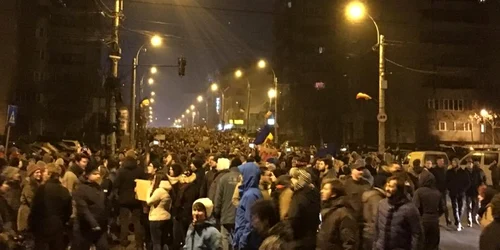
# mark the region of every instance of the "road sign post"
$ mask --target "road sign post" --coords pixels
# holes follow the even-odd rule
[[[14,105],[8,105],[7,118],[7,130],[6,139],[5,148],[8,149],[9,140],[11,127],[15,125],[16,123],[17,115],[18,111],[18,107]]]

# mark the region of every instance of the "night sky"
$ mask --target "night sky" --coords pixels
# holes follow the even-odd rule
[[[125,86],[122,91],[126,103],[130,98],[130,84],[132,59],[141,44],[148,41],[148,35],[157,33],[165,35],[164,45],[160,48],[151,48],[140,54],[140,64],[177,64],[177,58],[182,55],[186,57],[187,63],[186,77],[179,78],[177,68],[159,68],[158,74],[154,75],[155,83],[150,89],[146,84],[145,94],[155,91],[156,95],[154,107],[155,115],[158,119],[152,126],[171,126],[174,119],[179,117],[186,108],[195,101],[197,95],[205,93],[213,77],[214,73],[227,67],[236,67],[245,61],[263,58],[271,59],[273,47],[273,17],[271,13],[274,0],[125,0],[124,12],[125,18],[121,32],[121,44],[123,56],[119,69],[121,77],[125,79]],[[148,71],[148,67],[140,67],[138,73],[138,82],[142,75]],[[173,120],[168,121],[168,116]]]

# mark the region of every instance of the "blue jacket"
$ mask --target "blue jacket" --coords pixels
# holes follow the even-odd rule
[[[186,235],[185,245],[184,245],[183,249],[188,250],[222,250],[222,239],[220,232],[216,229],[215,225],[215,221],[213,218],[208,220],[201,224],[194,225],[192,224],[190,225]]]
[[[233,246],[238,249],[257,249],[262,241],[255,233],[252,233],[251,218],[251,206],[258,200],[262,198],[262,194],[259,188],[260,176],[260,168],[253,162],[248,162],[238,167],[238,168],[243,178],[243,182],[240,188],[240,201],[236,212],[235,231],[233,241]]]

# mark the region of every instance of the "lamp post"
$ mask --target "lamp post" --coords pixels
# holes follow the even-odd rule
[[[246,118],[246,127],[247,133],[249,132],[250,120],[250,111],[251,93],[251,86],[248,77],[246,77],[247,85],[247,99]],[[243,76],[243,72],[241,70],[237,70],[236,72],[235,70],[235,76],[236,78],[240,78]]]
[[[497,117],[499,116],[497,114],[492,112],[485,109],[482,109],[479,114],[475,114],[468,117],[472,120],[474,120],[479,124],[483,124],[487,123],[491,126],[492,132],[492,143],[491,141],[492,146],[495,146],[496,141],[495,136],[495,130],[499,127],[496,122]]]
[[[230,88],[228,87],[225,89],[220,91],[221,94],[221,118],[222,129],[224,129],[225,125],[225,92]],[[219,85],[216,83],[212,83],[211,87],[211,91],[214,92],[215,92],[219,91]]]
[[[279,93],[278,88],[278,79],[276,76],[274,69],[270,66],[271,71],[273,74],[273,82],[275,95],[274,96],[274,122],[275,120],[274,129],[274,136],[276,144],[279,145],[278,124],[278,97]],[[260,60],[257,65],[259,69],[263,69],[267,67],[267,62],[264,60]]]
[[[379,90],[378,113],[377,117],[378,123],[378,153],[383,154],[385,151],[385,134],[386,129],[385,124],[387,120],[387,116],[385,108],[385,91],[387,88],[387,82],[385,78],[385,56],[384,51],[385,41],[384,36],[380,34],[380,31],[378,25],[371,15],[368,14],[363,3],[359,2],[352,2],[347,5],[346,12],[347,18],[354,21],[358,21],[362,19],[366,16],[372,21],[375,27],[377,34],[377,45],[379,52]]]
[[[135,115],[136,111],[136,92],[137,70],[139,62],[139,57],[140,53],[144,47],[145,47],[146,43],[141,46],[137,52],[135,57],[133,59],[132,86],[131,84],[131,106],[130,111],[131,115],[130,138],[130,146],[135,149],[135,137],[136,119]],[[162,41],[161,37],[160,37],[156,35],[151,38],[150,42],[153,47],[157,47],[161,45]]]

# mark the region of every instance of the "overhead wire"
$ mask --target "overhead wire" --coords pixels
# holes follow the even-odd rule
[[[441,75],[456,74],[463,72],[461,71],[435,71],[427,70],[417,69],[400,64],[394,61],[389,59],[386,56],[385,60],[390,63],[396,66],[413,72],[425,74]]]
[[[215,7],[201,6],[182,4],[168,3],[156,1],[136,0],[131,0],[128,2],[135,3],[148,4],[159,5],[177,7],[196,9],[210,10],[227,12],[244,13],[253,14],[274,15],[274,12],[270,11],[255,10],[239,9],[229,8]]]

